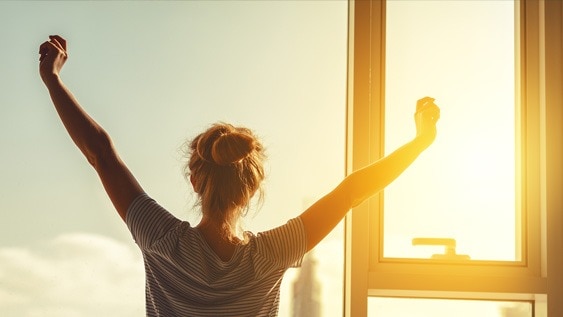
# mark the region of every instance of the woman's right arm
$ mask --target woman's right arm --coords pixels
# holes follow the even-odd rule
[[[415,116],[417,134],[415,138],[390,154],[366,167],[356,171],[347,176],[335,189],[308,208],[300,217],[305,227],[307,238],[308,250],[310,250],[324,238],[342,219],[350,209],[358,205],[384,188],[392,182],[415,161],[418,156],[434,141],[436,134],[436,123],[439,118],[439,108],[433,103],[434,99],[427,97],[418,101]]]
[[[135,197],[143,192],[141,187],[127,167],[119,157],[107,132],[92,118],[86,112],[63,82],[60,76],[60,72],[68,56],[67,53],[66,42],[61,36],[50,36],[49,41],[44,42],[40,47],[40,62],[39,69],[41,77],[48,90],[53,103],[60,118],[69,135],[76,145],[94,168],[99,176],[107,193],[123,221],[126,217],[127,209]]]

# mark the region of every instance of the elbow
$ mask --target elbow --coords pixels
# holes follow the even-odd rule
[[[103,130],[98,131],[94,142],[86,147],[85,155],[89,163],[97,170],[99,166],[103,164],[109,160],[116,157],[112,141],[109,135]]]
[[[378,191],[372,190],[371,191],[373,184],[366,183],[361,179],[357,173],[352,173],[342,181],[342,182],[339,186],[339,188],[343,202],[348,209],[355,208],[361,204],[373,194]]]
[[[337,197],[340,197],[339,200],[342,204],[342,207],[347,210],[351,209],[357,205],[357,204],[352,186],[352,183],[349,178],[345,178],[335,190],[334,192]]]

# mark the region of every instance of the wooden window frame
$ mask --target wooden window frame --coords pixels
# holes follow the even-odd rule
[[[534,303],[534,317],[563,316],[563,292],[563,215],[563,167],[563,65],[562,61],[563,51],[563,3],[556,1],[521,0],[516,2],[517,27],[517,76],[520,82],[516,90],[517,108],[521,133],[517,148],[521,158],[516,162],[522,172],[522,183],[517,190],[522,217],[522,260],[518,262],[472,261],[464,265],[439,264],[422,260],[388,259],[381,257],[380,222],[382,210],[382,200],[380,194],[350,212],[346,219],[344,316],[367,316],[367,301],[369,296],[381,296],[427,298],[501,300],[526,300]],[[385,88],[385,0],[349,1],[349,51],[347,129],[347,172],[351,172],[374,161],[383,155]]]

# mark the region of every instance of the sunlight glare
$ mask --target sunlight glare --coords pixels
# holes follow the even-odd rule
[[[384,257],[428,258],[435,252],[410,245],[413,237],[453,238],[457,240],[458,253],[469,254],[472,259],[510,261],[518,260],[515,197],[515,105],[514,3],[510,1],[387,1],[386,69],[386,108],[385,147],[388,154],[415,134],[411,116],[416,100],[426,96],[434,97],[441,108],[441,118],[438,124],[438,136],[435,142],[413,165],[410,169],[385,191],[384,232]]]

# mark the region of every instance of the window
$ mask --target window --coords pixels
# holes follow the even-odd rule
[[[533,317],[533,304],[528,301],[501,301],[466,299],[462,300],[458,299],[396,298],[398,297],[370,297],[368,300],[368,306],[369,316],[384,317],[406,317],[410,316],[425,317],[452,316],[453,311],[457,317],[529,317]]]
[[[562,305],[545,299],[563,295],[560,273],[555,268],[563,262],[558,251],[562,219],[556,212],[562,207],[559,196],[549,196],[548,192],[555,191],[562,178],[549,171],[560,171],[560,167],[552,162],[560,156],[561,133],[548,134],[549,127],[554,130],[561,125],[561,92],[554,87],[561,86],[561,51],[560,44],[562,5],[551,2],[521,1],[512,3],[435,1],[424,4],[426,10],[433,6],[458,6],[459,17],[448,16],[452,21],[442,25],[441,31],[457,32],[463,40],[459,45],[476,44],[487,39],[472,37],[481,29],[480,25],[458,29],[452,22],[461,23],[475,5],[513,6],[513,23],[514,45],[511,52],[496,56],[494,52],[483,56],[498,62],[479,72],[479,76],[494,69],[491,74],[509,74],[508,78],[496,79],[495,94],[501,85],[509,88],[498,104],[513,104],[501,115],[505,128],[492,130],[484,141],[489,150],[504,156],[505,165],[499,164],[495,170],[504,180],[502,199],[481,196],[489,191],[471,190],[472,195],[482,195],[476,199],[494,206],[495,213],[503,214],[498,223],[505,227],[501,236],[492,236],[480,242],[473,234],[451,229],[458,218],[440,210],[434,219],[423,219],[425,227],[403,224],[411,208],[395,197],[411,190],[422,212],[428,215],[431,208],[439,209],[448,203],[444,199],[427,201],[422,188],[413,187],[425,177],[423,167],[434,172],[439,168],[424,160],[432,160],[431,148],[421,156],[415,171],[408,171],[387,190],[354,210],[347,219],[346,264],[346,316],[387,316],[379,309],[385,298],[411,298],[412,303],[429,303],[428,298],[455,300],[463,306],[469,298],[476,305],[498,304],[502,307],[518,310],[520,315],[559,316],[563,311]],[[403,143],[411,136],[400,132],[413,124],[394,121],[396,107],[403,104],[410,108],[399,110],[400,115],[408,120],[416,99],[446,86],[450,88],[439,93],[447,99],[458,83],[455,79],[438,87],[431,87],[440,78],[432,76],[455,67],[443,58],[426,63],[445,68],[429,75],[417,83],[417,68],[424,60],[410,65],[408,58],[396,62],[397,55],[387,56],[394,48],[407,46],[408,33],[397,39],[390,31],[419,32],[413,42],[430,34],[421,31],[439,20],[434,16],[421,14],[420,7],[411,20],[423,16],[416,29],[410,29],[408,20],[396,27],[398,15],[408,14],[408,6],[423,5],[416,1],[351,2],[349,87],[348,171],[360,168],[382,156],[397,144],[388,133],[398,134]],[[471,258],[439,258],[445,247],[419,252],[421,247],[411,245],[416,237],[431,238],[454,238],[461,254],[467,254]],[[457,123],[443,123],[455,113],[447,110],[456,102],[444,102],[439,138],[450,133],[468,124],[459,116]],[[424,89],[413,93],[405,89],[396,94],[397,77],[403,85]],[[479,22],[485,23],[487,14],[503,14],[491,9],[479,9],[482,16]],[[497,16],[499,27],[481,36],[493,36],[507,25]],[[460,61],[470,64],[480,52],[473,52]],[[491,237],[501,241],[490,251],[486,250],[497,241],[486,243]],[[410,66],[406,74],[399,69],[400,62]],[[490,93],[473,83],[480,95]],[[458,91],[451,97],[460,100],[465,96]],[[456,157],[457,164],[462,164],[466,157]],[[446,190],[458,188],[463,184],[456,183]],[[504,62],[509,71],[498,70]],[[491,146],[496,139],[504,146]],[[422,243],[436,242],[431,240],[415,240]],[[453,244],[453,240],[436,241]],[[452,196],[464,194],[455,191]],[[409,177],[416,181],[409,184]],[[441,227],[435,223],[447,224]],[[466,73],[470,77],[476,73]]]
[[[418,244],[431,242],[419,239],[414,246],[412,240],[418,237],[445,238],[455,239],[457,259],[461,259],[463,255],[473,260],[518,261],[523,253],[521,218],[526,215],[521,205],[516,203],[516,178],[521,179],[521,173],[516,173],[515,139],[517,134],[515,116],[515,40],[514,1],[391,1],[386,4],[385,47],[385,103],[384,148],[387,155],[415,134],[412,116],[415,101],[427,94],[436,98],[436,103],[441,106],[443,119],[439,124],[439,134],[435,143],[395,182],[385,189],[381,217],[374,225],[381,224],[382,255],[386,258],[430,258],[436,253],[435,259],[445,251],[443,246],[426,247]]]

